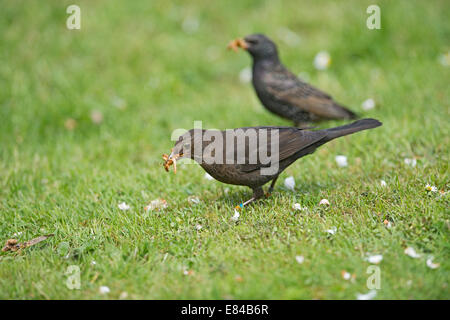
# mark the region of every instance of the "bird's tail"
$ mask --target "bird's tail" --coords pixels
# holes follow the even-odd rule
[[[339,137],[347,135],[364,130],[371,129],[383,125],[379,120],[373,119],[367,118],[369,119],[364,119],[358,120],[350,124],[329,129],[326,129],[327,133],[326,141],[329,141]]]
[[[335,108],[339,111],[340,115],[339,119],[340,118],[345,119],[357,119],[358,117],[358,115],[354,112],[347,108],[335,102],[334,104]]]

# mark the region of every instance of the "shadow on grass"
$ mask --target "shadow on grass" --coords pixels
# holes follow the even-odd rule
[[[339,188],[339,185],[346,186],[347,181],[342,181],[336,182],[328,181],[325,183],[303,183],[297,184],[294,191],[292,191],[283,186],[281,181],[277,183],[272,193],[269,197],[265,197],[258,200],[248,206],[261,206],[265,207],[268,206],[277,198],[281,199],[289,197],[293,198],[306,197],[313,199],[319,198],[321,192],[334,189]],[[248,200],[252,197],[253,193],[250,188],[243,186],[238,190],[230,190],[225,193],[226,187],[223,188],[218,195],[209,196],[203,200],[208,201],[219,203],[220,206],[229,206],[234,207],[239,204]],[[263,188],[266,193],[270,184],[270,183],[267,183]],[[233,186],[233,189],[237,187],[239,186]]]

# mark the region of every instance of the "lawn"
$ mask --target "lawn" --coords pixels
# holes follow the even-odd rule
[[[352,299],[371,290],[367,287],[369,256],[383,255],[377,266],[381,283],[374,299],[449,299],[450,263],[449,230],[449,68],[442,57],[450,51],[449,1],[376,1],[381,10],[381,30],[368,30],[366,8],[375,1],[147,1],[0,1],[0,17],[0,242],[16,237],[20,242],[51,233],[55,235],[43,242],[17,252],[0,252],[0,299]],[[244,209],[237,222],[232,220],[235,205],[251,197],[251,189],[208,181],[199,165],[181,165],[176,175],[163,171],[161,155],[170,151],[172,130],[193,127],[194,120],[203,120],[203,128],[232,128],[248,126],[292,124],[263,109],[249,84],[240,80],[240,72],[251,65],[248,54],[226,51],[228,40],[256,32],[266,33],[277,42],[283,63],[364,117],[378,118],[384,126],[333,141],[288,168],[281,176],[272,196]],[[66,29],[67,6],[75,2],[81,9],[81,30]],[[333,60],[328,70],[317,71],[312,63],[316,54],[325,49]],[[159,197],[168,201],[165,209],[145,211],[144,207]],[[376,101],[375,109],[362,110],[361,103],[370,97]],[[295,191],[284,188],[284,178],[295,177]],[[348,167],[338,167],[335,156],[347,155]],[[66,285],[75,278],[79,267],[80,289]],[[345,121],[320,123],[321,128],[343,125]],[[409,246],[421,256],[414,258],[404,253]],[[431,255],[438,268],[430,268],[426,263]],[[405,163],[404,158],[416,159],[416,166]],[[437,186],[437,192],[427,191],[425,185]],[[118,209],[122,201],[131,207],[127,210]],[[330,206],[319,205],[320,199],[328,199]],[[292,209],[297,202],[306,210]],[[188,200],[198,196],[198,204]]]

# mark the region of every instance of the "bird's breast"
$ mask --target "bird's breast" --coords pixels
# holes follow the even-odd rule
[[[209,174],[214,178],[219,181],[228,184],[247,186],[251,187],[258,186],[262,185],[274,178],[273,177],[261,175],[260,170],[256,170],[251,172],[243,172],[239,169],[239,165],[231,164],[201,164],[201,167]]]

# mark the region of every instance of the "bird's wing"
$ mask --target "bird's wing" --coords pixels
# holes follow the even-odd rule
[[[280,66],[264,74],[262,79],[265,85],[267,92],[276,100],[281,103],[294,106],[323,118],[332,118],[349,117],[351,112],[335,103],[331,96],[312,86],[304,82],[298,78],[287,69],[280,65]]]
[[[245,164],[240,164],[240,170],[244,172],[250,172],[261,168],[269,166],[275,162],[280,162],[288,158],[298,152],[319,141],[324,138],[327,134],[325,131],[308,131],[290,127],[270,127],[269,129],[265,128],[257,128],[258,132],[263,129],[267,129],[267,133],[262,134],[268,137],[265,151],[263,144],[262,146],[259,139],[257,148],[252,148],[246,140],[246,149]],[[264,156],[269,155],[270,163],[262,161],[261,156],[261,152]],[[257,159],[257,163],[251,163],[249,159]],[[277,130],[278,137],[274,131],[272,130]]]

